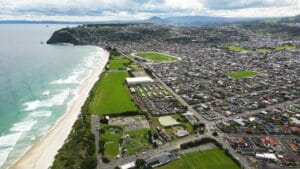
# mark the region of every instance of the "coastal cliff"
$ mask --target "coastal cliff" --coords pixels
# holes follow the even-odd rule
[[[62,29],[55,31],[51,37],[47,42],[47,44],[53,44],[64,43],[68,43],[76,45],[79,45],[80,44],[76,38],[76,34],[75,31],[69,28],[66,28]]]

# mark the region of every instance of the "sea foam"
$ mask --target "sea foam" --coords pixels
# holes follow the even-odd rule
[[[31,111],[36,109],[36,107],[37,109],[40,103],[40,101],[39,100],[35,100],[35,101],[28,102],[23,104],[26,108],[25,107],[24,111]]]
[[[47,110],[41,110],[39,111],[34,111],[30,113],[30,116],[33,117],[50,117],[52,114],[52,112]]]
[[[82,75],[83,75],[84,71],[83,69],[78,69],[80,70],[74,70],[70,76],[69,76],[65,79],[59,79],[52,82],[50,83],[53,84],[78,84],[81,82],[77,79]]]
[[[15,123],[11,129],[10,130],[10,131],[19,132],[24,132],[29,131],[32,127],[33,125],[37,123],[37,120],[27,120],[29,121],[18,122],[20,123]]]
[[[10,148],[2,149],[0,149],[0,167],[4,164],[9,154],[12,150],[13,149],[11,146]]]
[[[41,101],[40,105],[38,106],[41,107],[49,107],[63,105],[65,101],[68,97],[70,93],[70,89],[68,87],[67,89],[55,95],[51,98],[46,100]]]
[[[50,91],[48,90],[44,92],[43,91],[42,95],[47,96],[50,94]]]
[[[51,82],[51,84],[76,84],[80,82],[77,80],[77,79],[79,75],[78,74],[74,74],[70,76],[65,79],[61,79]]]
[[[1,136],[0,139],[0,147],[9,147],[14,146],[22,134],[23,133],[17,132],[19,133],[13,133]]]
[[[29,102],[22,104],[25,106],[24,111],[33,111],[39,108],[44,107],[49,107],[63,105],[65,101],[68,97],[70,93],[70,89],[69,88],[55,95],[48,99],[44,100],[37,100]]]

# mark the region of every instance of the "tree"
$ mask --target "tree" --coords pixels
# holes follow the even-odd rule
[[[108,158],[104,157],[102,157],[102,162],[105,163],[109,163],[110,161]]]
[[[149,167],[148,164],[142,159],[137,159],[136,162],[136,167],[134,168],[139,169],[151,169],[150,165]]]
[[[214,137],[218,137],[218,133],[217,132],[213,132],[212,134]]]
[[[150,129],[147,134],[149,134],[147,136],[149,143],[153,144],[151,143],[153,143],[152,137],[152,133]]]
[[[82,169],[91,169],[96,168],[97,164],[97,158],[94,156],[90,156],[86,158],[81,162],[80,166],[81,168]]]

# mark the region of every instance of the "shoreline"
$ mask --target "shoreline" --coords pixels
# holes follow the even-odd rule
[[[90,90],[91,90],[95,83],[99,80],[99,76],[103,73],[106,65],[109,59],[109,52],[102,48],[103,52],[102,55],[103,59],[101,62],[89,77],[85,79],[81,85],[77,96],[70,102],[70,106],[66,112],[46,134],[40,140],[35,143],[30,147],[14,162],[7,168],[12,169],[47,169],[51,166],[58,151],[62,147],[69,135],[78,116],[81,112],[81,107],[85,102],[89,95]]]

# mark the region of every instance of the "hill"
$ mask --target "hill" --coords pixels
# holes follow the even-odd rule
[[[262,19],[263,18],[248,18],[228,17],[222,17],[202,16],[184,16],[172,17],[162,18],[155,16],[145,20],[145,21],[149,23],[161,24],[178,25],[202,25],[221,24],[243,22],[247,22],[254,21]]]

